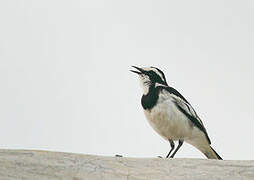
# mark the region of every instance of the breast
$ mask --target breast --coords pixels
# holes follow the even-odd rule
[[[149,110],[144,110],[145,115],[149,123],[156,132],[161,135],[164,139],[168,140],[169,139],[176,140],[183,139],[191,134],[190,129],[191,128],[188,122],[188,119],[180,113],[174,103],[170,100],[169,100],[158,103],[156,106]]]

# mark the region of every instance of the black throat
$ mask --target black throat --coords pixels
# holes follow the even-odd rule
[[[159,89],[154,86],[156,85],[151,85],[149,88],[149,90],[147,94],[142,96],[141,102],[143,109],[147,110],[151,110],[157,103],[159,96]]]

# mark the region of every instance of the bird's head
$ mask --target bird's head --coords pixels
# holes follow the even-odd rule
[[[167,86],[168,86],[164,73],[159,69],[155,67],[146,67],[142,68],[134,66],[131,66],[136,69],[134,70],[129,70],[132,72],[138,74],[140,79],[141,85],[144,90],[145,95],[146,94],[151,86],[153,86],[157,83]]]

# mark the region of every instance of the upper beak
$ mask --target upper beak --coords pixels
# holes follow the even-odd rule
[[[135,73],[138,74],[143,74],[141,73],[145,71],[141,68],[135,66],[131,66],[134,68],[138,70],[139,71],[131,70],[130,71]]]

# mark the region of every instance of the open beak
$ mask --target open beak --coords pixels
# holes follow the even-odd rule
[[[139,71],[134,70],[130,70],[130,71],[139,75],[143,73],[141,72],[143,72],[145,71],[141,68],[135,66],[131,66],[134,68],[138,70]]]

